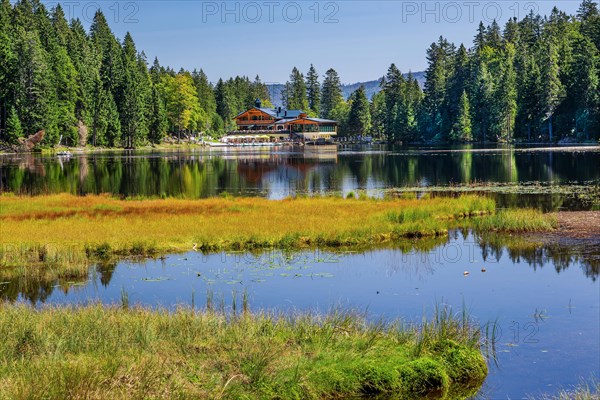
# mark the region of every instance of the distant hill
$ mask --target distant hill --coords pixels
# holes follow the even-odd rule
[[[371,81],[359,82],[351,84],[342,84],[342,91],[345,98],[347,100],[351,93],[358,89],[362,85],[364,85],[368,99],[371,99],[374,94],[378,93],[381,89],[379,86],[379,80],[373,80]],[[284,85],[282,84],[269,84],[268,87],[271,97],[272,103],[276,106],[283,106],[281,95]],[[425,80],[425,73],[422,71],[412,73],[419,83],[422,88]],[[406,77],[408,74],[404,74]]]

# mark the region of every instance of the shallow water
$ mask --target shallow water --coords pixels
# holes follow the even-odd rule
[[[342,147],[337,153],[307,152],[291,147],[264,149],[230,149],[181,151],[113,152],[77,155],[67,160],[56,157],[35,155],[0,155],[0,191],[34,194],[69,192],[74,194],[109,193],[125,196],[171,196],[191,198],[211,197],[226,192],[233,195],[260,196],[276,199],[300,194],[337,193],[344,195],[352,191],[365,191],[371,195],[376,195],[387,189],[475,184],[508,185],[503,195],[493,192],[501,203],[509,206],[534,205],[546,209],[589,209],[572,187],[600,184],[600,147],[560,148],[528,148],[498,147],[479,149],[463,147],[449,149],[427,148],[407,148],[383,146]],[[515,186],[543,185],[542,191],[518,196],[511,195]],[[566,190],[548,190],[548,186],[553,188],[565,186]]]
[[[381,249],[360,253],[331,253],[316,251],[288,253],[277,251],[257,254],[243,253],[222,253],[209,255],[193,252],[142,262],[125,262],[93,268],[87,280],[80,282],[49,282],[43,285],[33,285],[17,279],[0,284],[0,298],[44,304],[83,304],[95,302],[120,305],[125,292],[131,304],[173,309],[181,305],[204,308],[210,295],[216,308],[222,300],[226,312],[232,312],[234,296],[237,309],[241,308],[243,292],[248,294],[250,310],[299,311],[325,312],[337,307],[365,312],[371,320],[404,318],[409,321],[419,321],[423,315],[431,316],[435,305],[448,304],[458,313],[465,304],[476,324],[495,323],[498,329],[495,350],[497,364],[490,360],[490,374],[481,391],[480,397],[494,399],[556,392],[560,388],[580,383],[580,378],[600,377],[600,280],[600,256],[597,249],[583,248],[583,254],[565,247],[535,248],[518,251],[486,243],[470,235],[453,232],[449,239],[420,252]]]

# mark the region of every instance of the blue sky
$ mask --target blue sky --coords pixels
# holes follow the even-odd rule
[[[163,65],[186,69],[203,68],[211,81],[236,75],[259,76],[266,82],[285,82],[294,66],[306,73],[312,62],[322,76],[329,67],[335,68],[345,83],[378,79],[393,61],[403,72],[426,69],[425,49],[441,35],[458,44],[462,42],[469,47],[480,19],[486,24],[496,17],[503,26],[507,19],[515,15],[520,19],[533,7],[541,14],[548,14],[554,5],[569,13],[575,13],[580,1],[445,1],[289,1],[274,0],[256,1],[179,1],[145,0],[141,1],[61,1],[68,15],[78,17],[88,26],[96,8],[102,8],[115,34],[121,39],[128,30],[132,33],[139,50],[143,49],[151,62],[156,55]],[[49,7],[53,2],[45,2]]]

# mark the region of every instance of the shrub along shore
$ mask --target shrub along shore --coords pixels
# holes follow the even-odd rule
[[[35,197],[0,196],[0,270],[19,268],[21,274],[33,269],[38,273],[47,273],[47,269],[33,268],[37,266],[49,267],[61,276],[80,275],[90,263],[121,257],[153,257],[165,254],[195,250],[205,252],[226,250],[297,249],[316,247],[333,250],[400,243],[405,239],[445,236],[451,228],[470,228],[480,232],[527,232],[552,230],[556,225],[556,216],[529,209],[496,210],[494,201],[486,197],[468,196],[449,198],[376,200],[372,199],[345,199],[332,197],[287,199],[275,201],[258,198],[216,198],[196,200],[161,199],[124,200],[102,195],[85,197],[61,194]]]
[[[387,324],[369,324],[361,317],[351,313],[333,312],[326,316],[253,314],[247,311],[232,315],[206,310],[181,309],[175,312],[138,308],[90,306],[75,308],[36,308],[0,305],[0,398],[20,399],[33,398],[63,399],[196,398],[246,398],[319,399],[385,395],[386,399],[434,398],[461,399],[475,395],[487,374],[487,364],[479,349],[480,333],[468,321],[446,309],[438,310],[433,321],[417,326],[404,325],[400,322]]]

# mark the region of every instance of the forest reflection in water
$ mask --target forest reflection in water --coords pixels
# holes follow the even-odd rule
[[[564,208],[575,209],[583,208],[569,194],[569,190],[550,190],[512,195],[515,187],[538,185],[554,188],[593,185],[600,184],[600,148],[583,151],[564,151],[559,148],[543,151],[510,148],[460,151],[444,150],[435,151],[383,147],[379,150],[342,151],[331,154],[313,153],[284,148],[274,151],[255,151],[219,152],[202,150],[174,152],[174,151],[101,153],[77,155],[70,159],[36,155],[0,155],[0,191],[32,195],[66,192],[76,194],[109,193],[124,197],[137,196],[203,198],[223,194],[266,197],[275,199],[289,196],[334,193],[345,195],[352,191],[372,191],[400,188],[419,188],[479,185],[496,185],[501,189],[490,193],[508,205],[541,204],[548,209]]]
[[[386,268],[389,275],[401,272],[431,275],[430,279],[435,280],[436,269],[450,267],[456,257],[451,254],[458,252],[482,259],[482,265],[494,265],[504,258],[514,265],[526,264],[534,274],[537,270],[552,268],[558,274],[570,268],[580,268],[584,276],[595,282],[600,272],[600,248],[583,241],[566,244],[555,243],[545,244],[530,240],[524,240],[518,236],[508,236],[494,234],[476,237],[466,231],[451,231],[449,238],[424,239],[405,241],[394,248],[364,249],[354,252],[333,253],[317,251],[319,257],[314,257],[313,251],[285,252],[274,250],[267,252],[245,253],[240,258],[245,267],[255,271],[261,282],[273,278],[272,272],[262,277],[265,257],[273,259],[273,253],[280,262],[270,261],[268,270],[284,270],[277,278],[288,276],[296,277],[303,276],[287,261],[303,259],[303,263],[322,264],[321,269],[327,274],[328,261],[334,259],[337,266],[343,269],[345,263],[366,253],[386,253],[395,261],[382,266],[371,265],[367,268]],[[145,266],[150,262],[172,270],[182,267],[180,261],[190,259],[199,253],[190,253],[190,255],[172,255],[153,260],[136,260],[108,261],[90,266],[88,273],[82,276],[73,276],[58,278],[41,267],[28,274],[18,273],[12,268],[0,269],[0,299],[12,302],[21,300],[36,304],[42,304],[55,298],[62,303],[77,302],[80,297],[71,295],[93,287],[98,297],[90,300],[104,301],[100,287],[110,288],[114,279],[126,270],[140,268],[143,276]],[[220,269],[219,263],[234,253],[202,254],[203,269],[216,265]],[[145,289],[155,291],[161,282],[157,279],[154,286]],[[206,281],[207,285],[217,283],[218,278]],[[154,280],[151,274],[140,279]],[[343,276],[327,276],[335,281]],[[410,271],[416,267],[419,271]],[[136,290],[146,290],[142,287]]]

